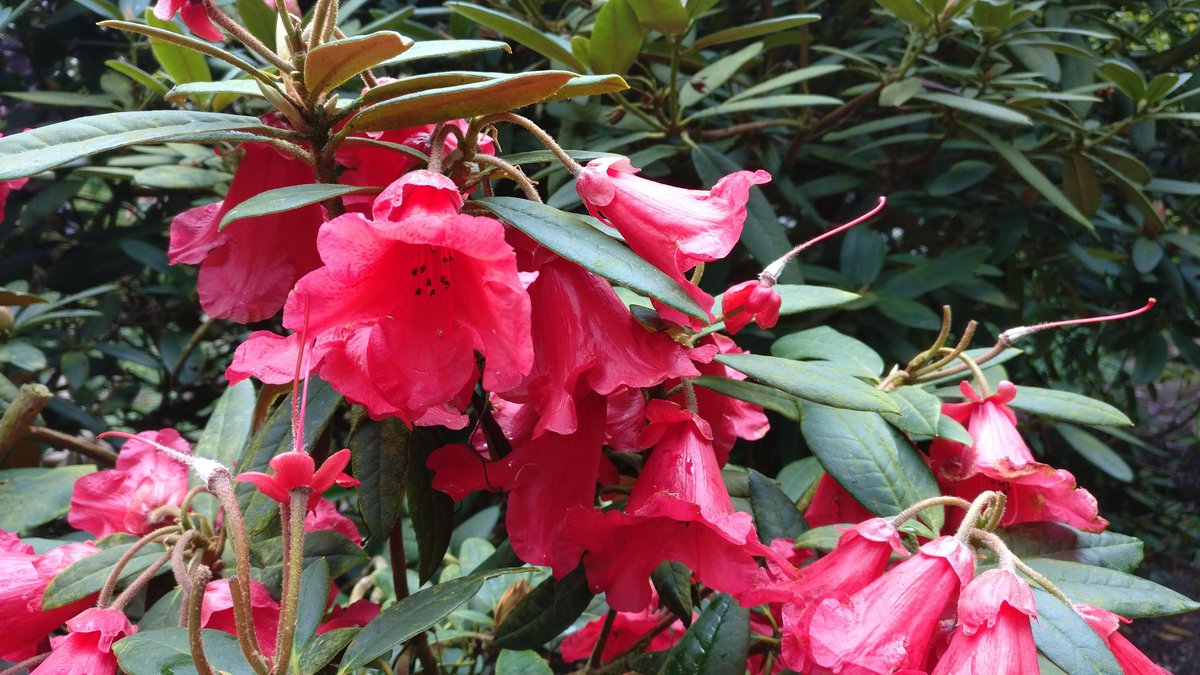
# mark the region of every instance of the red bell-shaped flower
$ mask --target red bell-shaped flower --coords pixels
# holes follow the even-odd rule
[[[958,625],[947,651],[942,655],[931,675],[1004,675],[1008,673],[1038,673],[1039,665],[1030,620],[1036,617],[1036,606],[1030,586],[1009,569],[995,569],[986,571],[970,582],[963,592],[958,604]]]
[[[291,489],[306,487],[310,489],[307,505],[309,511],[315,510],[321,495],[335,484],[342,487],[354,487],[360,484],[358,480],[342,472],[350,460],[350,449],[342,449],[329,456],[320,468],[316,468],[313,458],[305,452],[295,451],[284,452],[272,458],[269,464],[275,475],[253,471],[244,472],[236,476],[237,480],[254,484],[264,495],[281,504],[289,503]]]

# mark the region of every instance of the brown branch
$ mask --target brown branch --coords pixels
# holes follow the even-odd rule
[[[106,445],[44,427],[33,426],[28,429],[28,437],[75,452],[108,466],[115,466],[118,455]]]

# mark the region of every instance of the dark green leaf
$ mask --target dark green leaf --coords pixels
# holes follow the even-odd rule
[[[20,533],[66,515],[70,507],[70,502],[76,481],[81,477],[97,470],[95,465],[78,465],[53,468],[23,468],[0,471],[0,530],[12,533]]]
[[[956,282],[975,278],[975,270],[986,261],[991,252],[988,246],[969,246],[963,248],[945,251],[936,260],[928,260],[891,276],[878,287],[881,296],[885,294],[914,298],[934,290],[948,286]],[[935,327],[940,327],[940,318]]]
[[[941,318],[937,313],[925,304],[902,296],[881,293],[876,296],[874,307],[888,319],[904,326],[929,331],[937,331],[941,324]]]
[[[247,380],[226,388],[215,404],[211,415],[194,448],[194,455],[216,461],[226,467],[233,467],[242,454],[251,432],[256,399],[253,383]]]
[[[1124,62],[1114,59],[1110,59],[1103,62],[1097,67],[1097,71],[1116,86],[1122,92],[1135,101],[1142,99],[1146,94],[1146,84],[1140,73],[1133,67]]]
[[[941,400],[937,397],[921,388],[913,386],[902,386],[889,392],[902,411],[898,415],[884,414],[884,418],[898,429],[907,433],[925,436],[938,436],[938,429],[941,417]]]
[[[1200,604],[1172,590],[1145,579],[1117,570],[1060,560],[1033,558],[1023,561],[1047,578],[1075,603],[1083,603],[1098,606],[1128,618],[1169,615],[1199,609]]]
[[[801,430],[810,449],[828,473],[865,507],[873,513],[882,516],[894,515],[920,500],[941,495],[937,483],[924,460],[912,445],[902,438],[876,413],[847,410],[806,403],[802,410]],[[942,523],[942,507],[933,507],[921,512],[921,518],[935,531],[940,531]]]
[[[795,461],[783,467],[778,474],[777,480],[790,501],[797,504],[815,487],[817,482],[825,472],[815,457],[807,457],[800,460]]]
[[[1104,567],[1131,573],[1143,559],[1143,544],[1139,539],[1110,531],[1099,533],[1084,532],[1059,523],[1025,523],[1006,528],[1000,534],[1013,553],[1022,558],[1056,559]]]
[[[416,43],[400,56],[392,59],[381,65],[395,65],[420,60],[440,58],[453,58],[482,52],[501,51],[511,53],[511,49],[505,42],[490,40],[431,40]]]
[[[764,475],[753,469],[749,469],[750,504],[753,516],[760,540],[766,545],[776,538],[793,538],[808,529],[805,520],[794,504],[785,493],[777,481]]]
[[[793,70],[779,76],[773,77],[749,87],[726,99],[727,102],[734,102],[741,99],[754,97],[772,91],[788,87],[812,79],[844,70],[845,66],[837,64],[824,64],[810,66]]]
[[[659,671],[659,675],[726,675],[744,670],[749,650],[750,636],[748,611],[726,594],[717,594],[710,602],[695,622],[669,652],[666,662]]]
[[[846,528],[836,525],[828,525],[808,530],[795,539],[795,549],[807,548],[819,551],[831,551],[835,546]]]
[[[691,115],[690,119],[701,119],[714,116],[750,111],[772,110],[785,108],[839,105],[843,103],[840,99],[824,95],[806,94],[769,95],[761,98],[742,99],[736,102],[722,104],[706,108]]]
[[[299,672],[304,673],[318,673],[335,658],[358,633],[360,629],[356,627],[345,627],[331,630],[316,636],[309,642],[299,658],[300,667]]]
[[[230,224],[242,219],[290,211],[334,198],[352,194],[368,194],[377,192],[382,188],[329,184],[307,184],[278,188],[259,193],[239,203],[226,213],[219,224],[219,229],[223,229]]]
[[[876,379],[882,372],[884,365],[882,358],[871,348],[862,342],[826,326],[819,327],[787,335],[776,341],[771,348],[771,355],[794,360],[818,360],[827,362],[834,367],[858,377]]]
[[[858,294],[834,288],[799,284],[778,284],[774,287],[781,299],[780,315],[785,316],[820,309],[827,309],[843,306],[861,298]]]
[[[1093,435],[1077,427],[1067,424],[1056,424],[1055,427],[1071,447],[1081,454],[1087,460],[1115,479],[1122,482],[1130,482],[1133,478],[1133,469],[1112,448]]]
[[[875,0],[879,5],[904,22],[918,27],[927,25],[931,21],[932,17],[926,9],[916,0]]]
[[[42,602],[44,611],[65,606],[100,591],[117,561],[132,547],[133,542],[110,547],[77,561],[58,574],[51,582],[45,591]],[[148,568],[164,554],[162,544],[150,544],[141,548],[123,568],[120,580],[125,583]]]
[[[505,649],[537,649],[550,642],[573,624],[589,605],[593,597],[588,585],[586,574],[582,566],[561,579],[549,578],[539,584],[514,607],[497,628],[495,634],[495,645]]]
[[[1074,610],[1050,594],[1035,586],[1033,591],[1037,607],[1037,619],[1031,623],[1037,648],[1053,663],[1072,675],[1114,675],[1122,673],[1122,669],[1105,643]]]
[[[351,671],[364,665],[434,626],[472,598],[481,588],[487,579],[525,570],[519,569],[498,569],[457,578],[420,591],[397,602],[384,610],[360,631],[348,648],[340,666],[340,672]]]
[[[581,217],[524,199],[508,197],[492,197],[471,201],[483,207],[556,253],[600,276],[642,294],[655,298],[667,305],[697,318],[706,318],[706,312],[672,280],[658,269],[635,254],[625,246],[588,225]]]
[[[779,413],[795,421],[799,421],[799,403],[796,398],[777,389],[746,381],[717,376],[704,375],[691,380],[694,384],[730,397],[751,403]]]
[[[44,106],[63,107],[78,107],[97,108],[114,110],[118,108],[116,101],[112,96],[105,94],[91,94],[60,91],[40,91],[18,92],[8,91],[0,93],[4,96]]]
[[[1032,126],[1033,122],[1031,118],[1024,114],[1001,105],[985,101],[943,92],[917,93],[916,98],[922,99],[952,108],[978,116],[1006,123]]]
[[[312,639],[319,624],[324,615],[329,600],[330,574],[329,565],[325,558],[317,558],[303,568],[300,585],[300,598],[297,608],[294,649],[298,653],[302,652]]]
[[[788,30],[820,20],[820,14],[793,14],[755,22],[747,23],[706,35],[696,40],[691,47],[691,51],[697,51],[715,45],[752,38]]]
[[[1140,237],[1134,243],[1131,253],[1131,261],[1138,272],[1146,275],[1155,269],[1164,256],[1164,251],[1161,245],[1156,241]]]
[[[717,356],[718,361],[754,379],[806,400],[827,405],[854,410],[899,413],[899,408],[887,394],[840,371],[824,366],[773,357],[748,354],[726,354]]]
[[[1076,393],[1028,386],[1019,386],[1014,400],[1008,405],[1016,409],[1053,419],[1079,424],[1101,426],[1133,426],[1132,422],[1123,412],[1108,404]]]
[[[180,613],[182,602],[182,590],[177,587],[170,591],[151,606],[137,623],[139,631],[146,631],[179,627],[180,621]]]
[[[186,628],[173,627],[155,630],[141,631],[115,642],[112,648],[121,669],[129,675],[191,675],[197,673],[192,657]],[[202,629],[205,657],[216,670],[231,675],[254,675],[254,670],[246,663],[235,635],[213,629]]]
[[[752,187],[747,205],[747,216],[741,238],[741,242],[756,260],[765,266],[791,250],[791,245],[770,202],[758,187]],[[692,161],[697,173],[705,185],[712,185],[726,175],[743,169],[727,155],[707,145],[700,145],[692,151]],[[780,280],[788,283],[800,281],[794,267],[786,270]]]
[[[972,446],[974,441],[968,430],[955,420],[943,414],[938,418],[936,437],[956,442],[968,446]]]
[[[408,512],[412,522],[418,546],[418,571],[420,583],[430,580],[441,565],[445,554],[448,549],[453,530],[454,504],[448,495],[432,487],[433,471],[426,466],[426,462],[433,449],[424,444],[409,445],[409,458],[405,473],[405,489],[408,505]]]
[[[500,11],[465,2],[446,2],[444,6],[480,25],[484,26],[503,36],[507,37],[549,59],[570,67],[579,72],[584,72],[587,68],[571,52],[569,44],[559,36],[542,32],[527,22]]]
[[[381,422],[367,421],[356,427],[350,439],[353,474],[360,481],[358,507],[372,538],[382,540],[386,537],[402,514],[406,470],[410,444],[414,441],[413,434],[400,419],[390,418]]]
[[[1102,195],[1097,175],[1090,162],[1082,154],[1073,152],[1067,154],[1064,160],[1062,178],[1063,190],[1067,197],[1086,215],[1092,215],[1097,211],[1101,203]]]
[[[508,649],[502,649],[497,659],[495,670],[496,675],[553,675],[553,671],[543,658],[536,651],[530,650],[515,651]]]
[[[691,579],[692,573],[686,566],[681,563],[673,561],[663,561],[652,574],[651,581],[663,605],[675,615],[686,626],[690,626],[693,618],[693,604]]]
[[[990,162],[974,159],[968,159],[957,162],[944,172],[937,174],[930,183],[927,191],[931,195],[940,197],[954,195],[979,183],[988,177],[995,169],[995,165]]]
[[[131,176],[131,181],[134,185],[162,189],[187,190],[196,190],[209,188],[230,180],[231,176],[223,172],[191,166],[166,166],[158,165],[141,170]]]
[[[167,29],[125,21],[102,21],[97,24],[107,28],[113,28],[146,36],[168,44],[217,58],[268,84],[274,86],[271,78],[252,64],[217,45],[201,39],[180,34],[174,27]]]
[[[32,175],[73,162],[82,157],[130,145],[184,139],[192,135],[227,130],[261,128],[261,124],[255,117],[188,111],[138,111],[103,114],[62,122],[0,138],[0,181]]]

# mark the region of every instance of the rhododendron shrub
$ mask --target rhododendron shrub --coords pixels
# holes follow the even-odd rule
[[[1151,672],[1154,667],[1117,629],[1119,618],[1194,610],[1197,603],[1131,573],[1096,499],[1081,479],[1036,453],[1027,415],[1092,426],[1122,426],[1129,420],[1098,400],[1012,383],[994,369],[1022,337],[1072,322],[1000,331],[994,346],[972,349],[977,323],[961,327],[945,312],[940,331],[885,373],[885,359],[870,345],[824,324],[832,310],[850,311],[880,297],[788,282],[807,249],[857,226],[903,229],[888,219],[887,198],[862,187],[845,197],[859,215],[799,244],[762,233],[768,171],[722,164],[700,183],[639,165],[646,157],[562,148],[553,133],[511,110],[622,92],[629,85],[593,57],[591,74],[533,68],[516,74],[408,69],[431,56],[463,57],[499,43],[414,40],[378,26],[339,21],[339,3],[319,0],[306,19],[271,2],[271,40],[209,0],[160,0],[151,11],[160,21],[176,16],[207,45],[154,24],[105,23],[152,39],[165,68],[171,56],[211,55],[240,72],[234,80],[180,85],[198,107],[252,94],[254,116],[205,109],[113,113],[0,138],[0,201],[20,180],[69,165],[81,154],[140,144],[207,142],[235,168],[222,198],[201,200],[173,216],[167,260],[196,268],[196,304],[210,319],[246,327],[238,343],[216,350],[228,384],[212,405],[208,423],[110,433],[76,444],[103,466],[47,468],[73,485],[39,516],[20,514],[16,535],[0,532],[0,657],[40,672],[1036,672],[1040,658],[1068,671],[1083,652],[1098,672]],[[604,5],[594,21],[632,15],[636,30],[672,38],[670,64],[658,76],[676,78],[683,51],[762,34],[702,36],[692,6]],[[668,85],[658,139],[692,145],[690,98],[727,82],[710,72]],[[535,40],[528,47],[577,71],[589,70],[576,52]],[[802,457],[771,477],[758,470],[783,463],[766,440],[786,439]],[[465,15],[488,24],[491,9],[467,8]],[[967,21],[950,3],[939,20]]]

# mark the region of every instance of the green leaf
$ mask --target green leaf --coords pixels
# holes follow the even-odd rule
[[[309,642],[299,658],[300,667],[299,673],[318,673],[335,658],[361,630],[357,627],[346,627],[331,630],[316,636]]]
[[[815,457],[806,457],[806,458],[792,462],[781,469],[777,477],[778,482],[790,501],[797,504],[816,487],[817,482],[825,472]]]
[[[921,302],[897,295],[892,295],[881,292],[875,299],[874,307],[888,319],[902,325],[920,330],[937,331],[941,324],[941,319],[937,313]],[[879,288],[882,290],[886,283]]]
[[[750,640],[749,613],[728,595],[718,593],[709,603],[699,617],[669,652],[665,663],[659,671],[659,675],[724,675],[744,671],[748,655]]]
[[[311,641],[319,624],[325,613],[326,606],[329,600],[330,574],[329,564],[325,558],[318,558],[303,568],[301,575],[299,602],[297,608],[294,649],[297,654],[303,651]]]
[[[1028,386],[1019,386],[1014,400],[1008,405],[1013,408],[1052,419],[1085,425],[1102,426],[1133,426],[1133,422],[1122,412],[1109,404],[1076,393]]]
[[[202,54],[180,45],[151,37],[151,51],[162,68],[176,84],[196,82],[207,82],[212,80],[211,72]],[[163,21],[154,16],[153,11],[147,7],[144,17],[148,25],[154,28],[183,36],[183,31],[170,21]]]
[[[1077,427],[1067,424],[1056,424],[1055,428],[1061,434],[1068,444],[1094,465],[1117,480],[1123,482],[1130,482],[1133,478],[1133,470],[1114,450],[1098,438],[1091,434]]]
[[[230,180],[231,176],[223,172],[190,166],[167,166],[159,165],[140,170],[134,174],[131,179],[132,184],[151,188],[181,190],[195,190],[211,188],[219,184]]]
[[[257,129],[263,127],[255,117],[189,111],[138,111],[102,114],[53,124],[0,138],[0,181],[33,175],[77,161],[81,157],[131,145],[176,140],[186,140],[189,136],[217,131]]]
[[[750,505],[756,528],[760,539],[764,544],[768,544],[774,539],[783,537],[793,538],[808,529],[807,524],[793,502],[784,492],[779,482],[750,468],[749,473]]]
[[[780,316],[785,316],[820,309],[827,309],[844,306],[861,298],[858,294],[834,288],[799,284],[776,284],[775,289],[781,298]]]
[[[548,643],[570,627],[587,608],[593,597],[584,570],[582,565],[560,580],[552,576],[538,584],[529,594],[523,597],[495,630],[495,646],[506,649],[537,649]]]
[[[257,0],[234,0],[238,15],[243,25],[256,37],[265,44],[274,46],[276,39],[276,28],[278,21],[276,12],[264,2]]]
[[[855,338],[843,334],[826,326],[820,326],[815,328],[795,333],[782,337],[771,346],[771,355],[794,360],[818,360],[826,362],[833,367],[858,377],[877,379],[884,369],[883,359],[869,346]]]
[[[1102,195],[1097,175],[1090,162],[1080,153],[1071,152],[1066,155],[1063,164],[1062,178],[1063,190],[1069,199],[1086,215],[1092,215],[1097,211],[1101,203]]]
[[[427,90],[401,96],[366,107],[353,116],[340,133],[383,131],[391,129],[438,122],[448,119],[467,118],[508,111],[545,100],[554,94],[576,75],[566,71],[536,71],[498,77],[477,83]]]
[[[820,14],[793,14],[740,25],[710,34],[696,40],[688,51],[694,52],[720,44],[767,35],[788,30],[820,20]]]
[[[1131,260],[1136,271],[1142,274],[1146,274],[1152,271],[1164,257],[1164,250],[1158,242],[1140,236],[1134,243],[1131,252]]]
[[[241,455],[251,435],[256,398],[253,383],[247,380],[226,388],[215,404],[207,423],[196,444],[192,453],[196,456],[214,460],[228,468],[233,467]]]
[[[568,82],[554,94],[546,99],[547,102],[623,91],[629,88],[628,83],[618,75],[611,74],[607,75],[578,76]]]
[[[1020,176],[1066,215],[1095,235],[1095,228],[1091,221],[1035,166],[1017,149],[971,123],[961,122],[962,126],[978,136],[991,146]]]
[[[534,650],[524,650],[516,651],[502,648],[496,661],[495,670],[495,675],[553,675],[553,671],[543,658]]]
[[[373,104],[411,93],[494,80],[499,75],[494,73],[467,71],[449,71],[404,77],[366,90],[357,100],[364,106]]]
[[[911,77],[888,84],[880,90],[879,103],[880,107],[898,107],[903,105],[923,90],[924,85],[921,78]]]
[[[690,23],[690,19],[683,0],[629,0],[632,7],[644,29],[657,31],[667,36],[677,36],[686,31]]]
[[[402,512],[409,451],[414,435],[400,419],[391,418],[381,421],[365,421],[354,429],[349,442],[354,476],[360,481],[358,507],[372,538],[381,541],[388,536]]]
[[[940,92],[917,93],[916,98],[928,101],[978,116],[1006,123],[1032,126],[1033,122],[1027,115],[998,104],[948,93]]]
[[[876,0],[876,3],[905,23],[920,27],[928,25],[933,17],[929,13],[917,0]]]
[[[899,408],[887,394],[844,373],[824,366],[767,356],[748,354],[725,354],[716,356],[716,360],[754,379],[811,402],[853,410],[899,413]]]
[[[304,81],[310,95],[314,97],[331,91],[360,73],[401,54],[414,45],[412,40],[398,33],[390,31],[381,31],[365,35],[336,40],[319,45],[308,53],[304,62]]]
[[[807,548],[819,551],[832,551],[846,528],[838,525],[828,525],[809,530],[797,537],[794,544],[796,549]]]
[[[936,437],[956,442],[968,446],[972,446],[974,442],[967,429],[955,420],[943,414],[938,420]]]
[[[232,223],[242,219],[290,211],[338,197],[353,194],[368,194],[377,192],[383,188],[317,183],[282,187],[259,193],[238,204],[227,212],[222,219],[218,229],[223,229]]]
[[[506,42],[490,40],[432,40],[417,42],[403,54],[384,63],[385,66],[403,64],[419,60],[447,58],[454,58],[483,52],[500,51],[511,53],[511,49]]]
[[[1097,66],[1097,71],[1103,76],[1114,84],[1120,90],[1136,102],[1146,97],[1146,84],[1141,74],[1133,67],[1121,61],[1114,59],[1109,59]]]
[[[973,159],[968,159],[957,162],[944,172],[937,174],[929,184],[927,191],[930,195],[941,197],[953,195],[972,187],[987,178],[995,169],[995,165],[991,162]]]
[[[131,675],[191,675],[197,673],[191,654],[187,629],[175,627],[140,632],[120,639],[111,646],[122,671]],[[205,657],[215,670],[232,675],[254,675],[254,671],[245,661],[237,638],[232,634],[213,629],[202,629]]]
[[[757,57],[763,50],[763,43],[758,42],[725,56],[706,66],[684,81],[679,93],[678,102],[682,108],[687,108],[708,96],[732,78],[742,68]]]
[[[36,91],[20,92],[9,91],[0,93],[4,96],[45,106],[66,107],[81,107],[98,108],[114,110],[118,108],[116,101],[113,97],[107,94],[91,94],[62,91]]]
[[[663,605],[675,615],[686,626],[690,626],[693,618],[693,600],[692,595],[691,572],[684,564],[669,560],[661,563],[652,574],[651,581]]]
[[[447,2],[443,5],[474,22],[513,40],[547,58],[582,72],[586,70],[586,66],[577,59],[571,51],[569,44],[559,36],[542,32],[527,22],[496,10],[465,2]]]
[[[719,115],[750,111],[772,110],[797,107],[808,107],[830,105],[842,105],[842,100],[829,96],[810,94],[792,94],[768,96],[759,98],[743,99],[736,102],[722,104],[706,108],[691,115],[689,119],[700,119]]]
[[[1115,675],[1123,672],[1107,645],[1073,609],[1034,584],[1033,591],[1037,608],[1037,620],[1031,621],[1035,642],[1039,651],[1058,667],[1072,675]]]
[[[801,430],[808,446],[828,473],[865,507],[877,515],[894,515],[920,500],[941,495],[940,490],[926,463],[912,445],[889,426],[879,414],[834,408],[806,403],[802,411]],[[942,523],[942,507],[933,507],[922,511],[921,517],[932,530],[940,531]]]
[[[790,86],[812,79],[844,70],[846,66],[824,64],[826,65],[815,65],[797,69],[769,79],[754,85],[726,99],[727,102],[732,102]]]
[[[1153,192],[1163,194],[1172,194],[1188,196],[1200,196],[1200,182],[1192,182],[1161,178],[1154,178],[1145,185],[1144,189],[1149,192]]]
[[[145,36],[172,45],[217,58],[237,68],[268,85],[273,86],[271,78],[252,64],[216,45],[196,38],[179,34],[172,24],[172,29],[158,28],[154,26],[124,21],[101,21],[98,25],[109,28],[113,28]]]
[[[643,40],[643,31],[636,15],[628,0],[608,0],[597,14],[588,45],[588,60],[594,72],[624,74],[637,59]]]
[[[1023,561],[1047,578],[1075,603],[1083,603],[1098,606],[1128,618],[1159,616],[1186,612],[1200,608],[1200,604],[1170,589],[1150,581],[1121,571],[1061,560],[1033,558]]]
[[[261,99],[265,98],[258,82],[250,79],[236,79],[211,82],[193,82],[182,84],[178,84],[165,94],[164,98],[169,102],[182,103],[190,96],[199,95],[225,94],[251,97]]]
[[[975,270],[984,263],[992,252],[988,246],[969,246],[960,249],[948,250],[934,260],[928,260],[891,276],[878,286],[881,296],[885,294],[914,298],[955,283],[971,280],[976,277]],[[935,329],[941,325],[940,317],[934,314],[936,322]]]
[[[1084,532],[1059,523],[1044,522],[1019,524],[1004,529],[1000,534],[1013,553],[1022,559],[1035,558],[1064,560],[1086,565],[1099,566],[1131,573],[1143,559],[1143,543],[1137,538],[1109,531],[1098,533]]]
[[[0,471],[0,530],[12,533],[19,533],[67,515],[75,484],[79,478],[96,470],[96,465],[79,465],[53,468],[20,468]]]
[[[779,413],[794,421],[799,421],[799,402],[796,398],[777,389],[754,383],[720,376],[704,375],[690,380],[693,384],[739,400],[745,401]]]
[[[469,600],[480,590],[486,580],[507,574],[531,570],[531,568],[492,570],[456,578],[417,592],[384,609],[374,620],[364,626],[347,649],[339,668],[339,673],[345,673],[364,666],[371,661],[436,625]]]
[[[938,428],[941,417],[941,400],[936,396],[921,388],[914,386],[901,386],[889,392],[902,411],[898,415],[884,414],[884,418],[898,429],[907,433],[925,436],[938,436]]]
[[[102,549],[96,553],[77,561],[58,574],[51,582],[44,593],[42,601],[43,611],[62,607],[89,596],[100,591],[116,563],[133,545],[133,542]],[[158,544],[151,544],[141,548],[128,562],[123,569],[120,578],[120,582],[127,582],[148,568],[163,555],[163,547]]]
[[[412,523],[418,547],[418,572],[420,584],[430,580],[441,565],[449,545],[454,527],[454,503],[448,495],[432,487],[433,471],[425,465],[433,449],[425,444],[414,444],[409,446],[409,456],[405,474],[405,490],[408,506],[408,513]]]
[[[675,309],[697,318],[707,319],[706,312],[672,280],[664,273],[638,256],[624,245],[588,225],[581,217],[524,199],[507,197],[490,197],[470,202],[486,209],[559,255],[614,283],[624,286],[638,293],[652,297]]]

